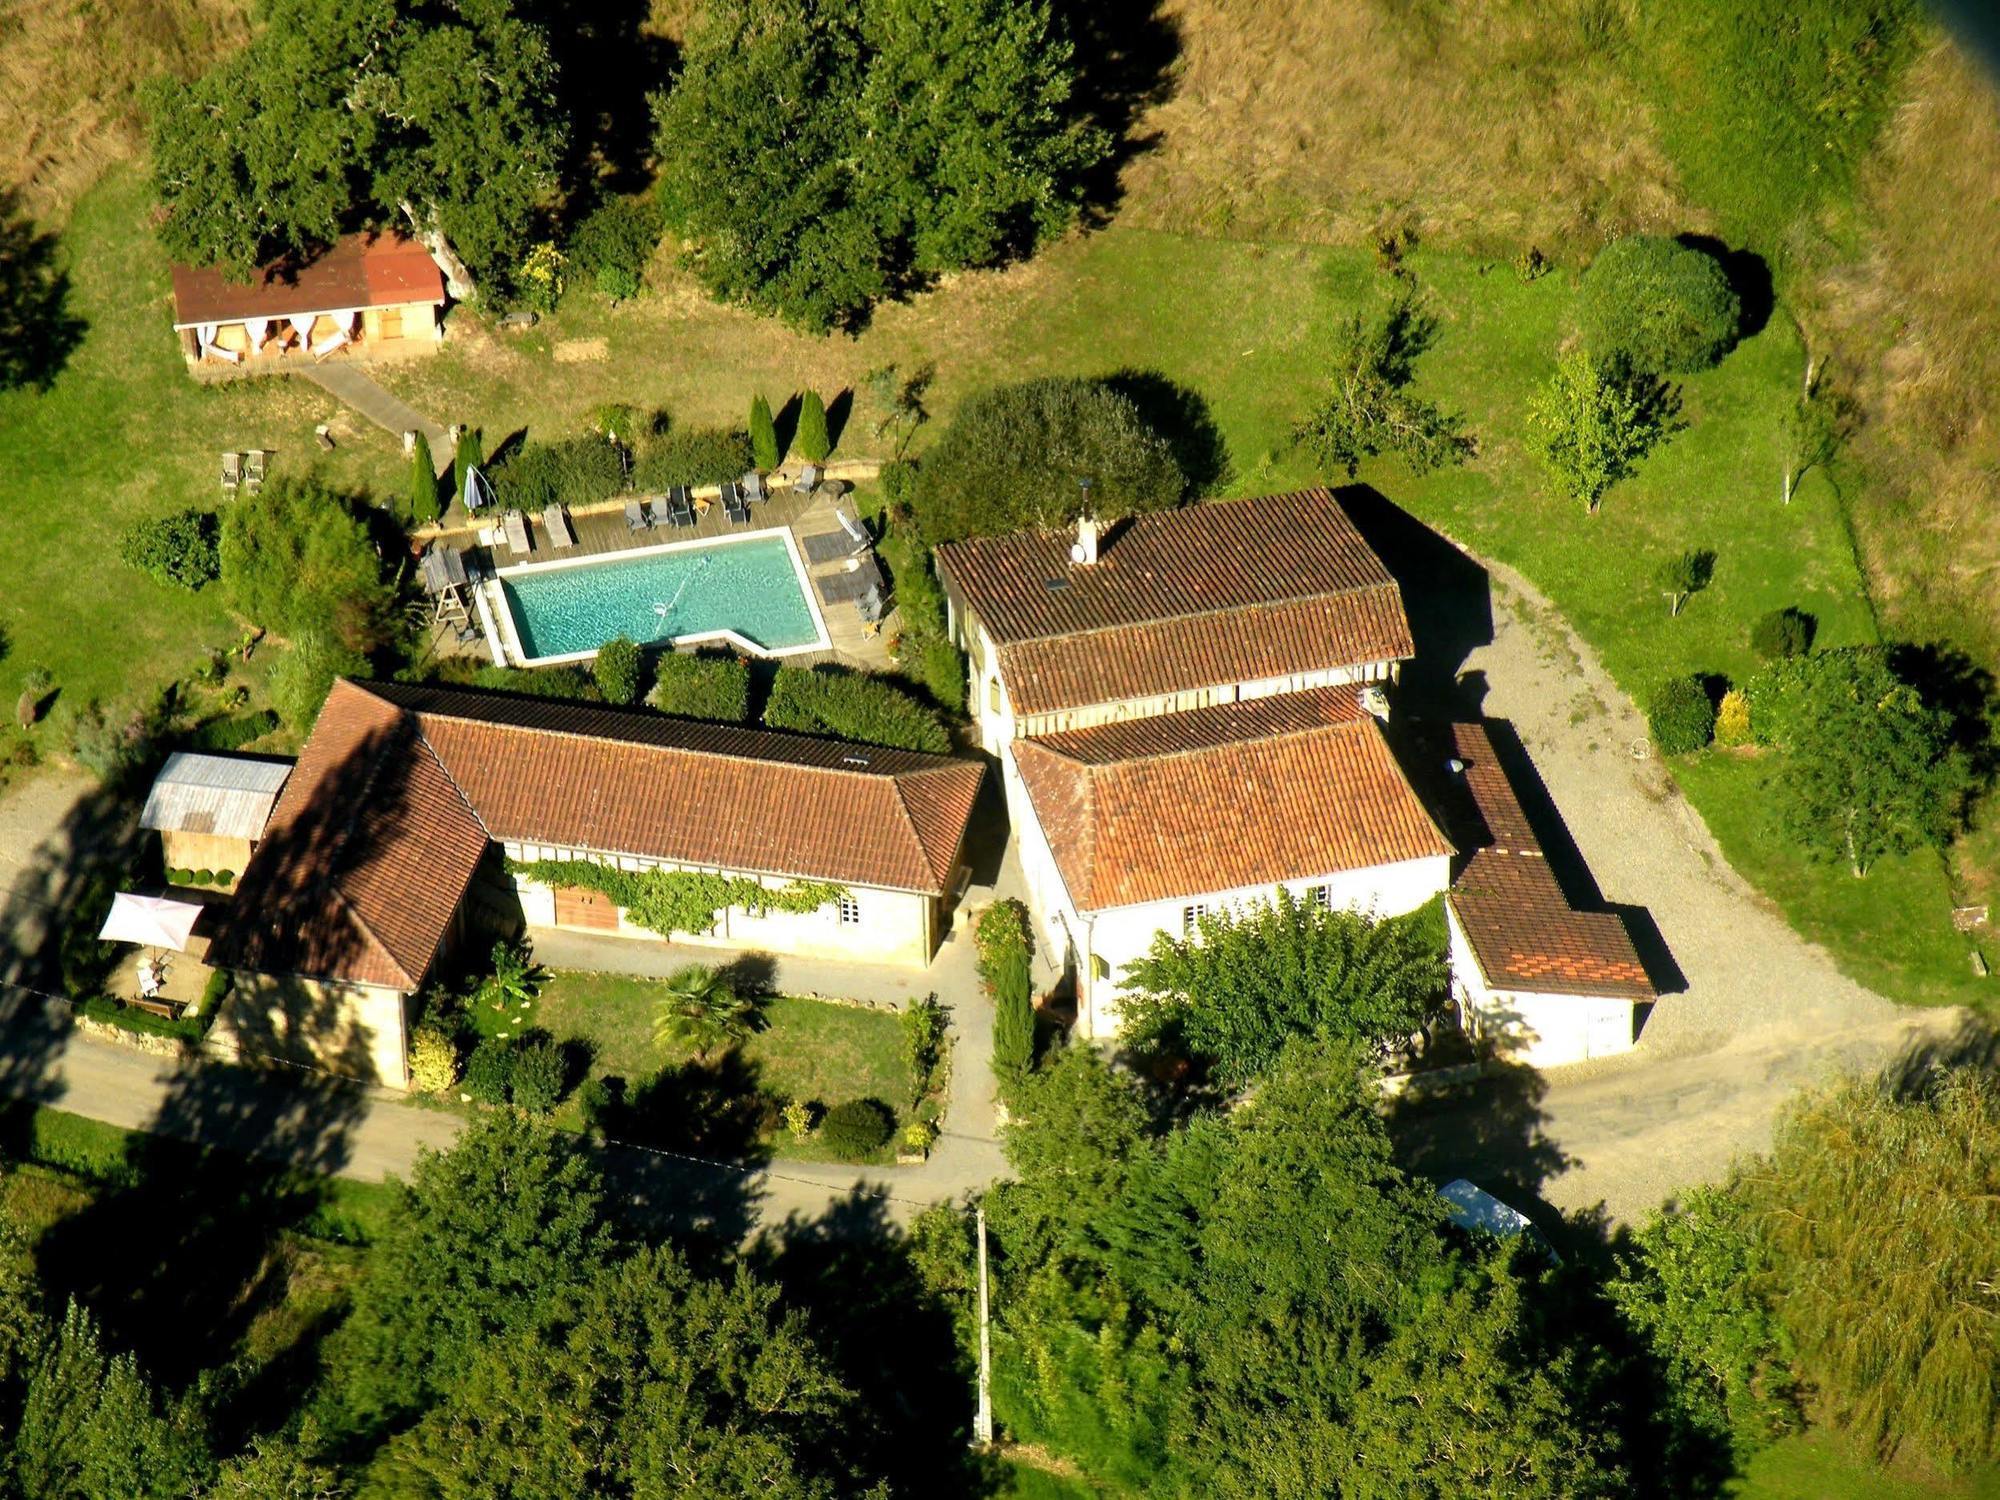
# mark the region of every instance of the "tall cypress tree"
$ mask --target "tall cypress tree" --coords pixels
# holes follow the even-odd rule
[[[750,432],[754,462],[759,471],[768,471],[776,468],[780,457],[773,414],[766,398],[760,393],[753,398],[750,414]]]
[[[812,389],[803,393],[794,445],[807,462],[817,465],[826,461],[832,446],[828,431],[826,410],[818,393]]]
[[[440,512],[437,476],[432,451],[425,433],[420,430],[415,434],[411,460],[409,511],[411,523],[420,526],[433,523],[438,519]]]

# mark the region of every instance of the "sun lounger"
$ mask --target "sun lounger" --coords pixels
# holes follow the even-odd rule
[[[804,498],[809,498],[819,483],[820,472],[817,466],[809,464],[804,466],[793,488],[795,495]]]
[[[234,492],[242,482],[243,474],[243,458],[240,452],[226,452],[221,455],[221,484],[224,492]]]
[[[843,511],[836,509],[835,516],[842,528],[859,544],[871,544],[872,540],[865,526],[857,519],[851,518]]]
[[[557,503],[546,507],[542,514],[542,525],[552,548],[563,549],[575,546],[575,538],[561,505]]]
[[[862,622],[866,625],[879,624],[886,613],[885,603],[880,586],[870,586],[857,601],[857,611]]]
[[[242,356],[238,351],[216,344],[210,344],[207,350],[208,354],[233,365],[241,362]]]
[[[762,476],[754,470],[747,473],[741,482],[742,496],[746,503],[764,501],[767,497]]]
[[[642,502],[637,499],[626,501],[625,516],[628,532],[636,532],[646,530],[650,524],[643,508]]]
[[[668,513],[671,524],[677,528],[692,528],[697,522],[688,486],[675,486],[670,489],[668,497]]]
[[[858,601],[871,591],[882,592],[884,580],[872,558],[865,558],[858,566],[815,580],[823,602],[829,605]]]
[[[519,510],[508,511],[503,520],[503,530],[511,553],[516,556],[529,555],[531,548],[526,519]]]
[[[263,450],[249,450],[245,457],[244,482],[247,489],[254,492],[260,489],[265,478],[267,453]]]
[[[340,329],[309,346],[310,352],[316,362],[351,342],[351,336],[346,330]]]
[[[735,484],[725,481],[721,487],[721,499],[725,514],[730,522],[738,524],[747,523],[750,518],[749,508]]]

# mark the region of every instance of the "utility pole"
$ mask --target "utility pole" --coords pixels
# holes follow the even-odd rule
[[[974,1430],[974,1446],[989,1446],[993,1439],[990,1387],[991,1354],[990,1349],[988,1270],[986,1224],[982,1201],[976,1208],[978,1272],[979,1358],[977,1401]]]

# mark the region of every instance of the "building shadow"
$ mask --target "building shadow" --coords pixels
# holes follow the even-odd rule
[[[1463,670],[1470,653],[1494,639],[1490,580],[1484,567],[1369,485],[1345,485],[1336,493],[1363,537],[1383,561],[1401,590],[1415,648],[1415,656],[1403,669],[1397,688],[1397,704],[1416,716],[1441,719],[1478,717],[1485,693],[1485,674]]]
[[[70,279],[58,261],[59,241],[55,235],[41,231],[21,209],[18,190],[0,189],[0,391],[22,387],[46,390],[56,379],[87,331],[87,323],[69,309]]]
[[[970,1448],[976,1396],[975,1253],[961,1213],[955,1243],[918,1242],[890,1218],[881,1197],[857,1190],[811,1218],[795,1215],[760,1235],[748,1257],[758,1272],[780,1285],[786,1305],[803,1313],[816,1346],[854,1397],[853,1407],[866,1418],[844,1429],[843,1441],[865,1472],[883,1475],[894,1493],[965,1497],[1002,1494],[1000,1465]]]

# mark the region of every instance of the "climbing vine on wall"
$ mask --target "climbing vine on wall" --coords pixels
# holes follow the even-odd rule
[[[722,911],[731,907],[759,907],[771,911],[808,913],[846,896],[847,887],[830,882],[798,881],[779,887],[764,886],[753,878],[667,870],[626,871],[589,860],[508,860],[505,866],[512,875],[552,886],[582,887],[598,892],[624,910],[632,921],[664,936],[710,931]]]

